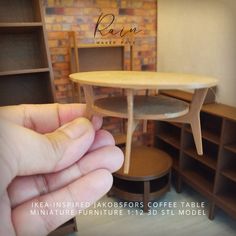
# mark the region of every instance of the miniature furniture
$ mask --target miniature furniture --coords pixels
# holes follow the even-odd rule
[[[213,78],[207,77],[184,74],[170,73],[147,72],[127,71],[98,71],[94,72],[75,73],[69,76],[75,82],[77,82],[83,85],[86,99],[88,106],[88,112],[92,113],[96,113],[109,116],[113,116],[128,119],[126,146],[124,169],[124,173],[127,174],[129,170],[131,148],[132,134],[137,124],[137,120],[143,119],[162,120],[171,119],[180,122],[186,122],[190,123],[194,134],[196,147],[199,154],[202,155],[202,149],[201,134],[199,116],[199,112],[208,88],[216,85],[217,81]],[[141,89],[195,89],[194,98],[190,106],[186,102],[165,96],[136,96],[134,99],[134,91]],[[127,103],[125,97],[112,97],[108,98],[94,99],[93,86],[121,88],[126,89],[127,97]]]
[[[155,131],[155,146],[160,149],[168,153],[171,157],[173,161],[173,168],[172,175],[176,183],[176,188],[177,192],[181,192],[183,182],[187,184],[193,188],[208,199],[209,203],[209,219],[213,219],[216,207],[220,208],[236,219],[236,131],[236,108],[222,104],[213,103],[204,105],[200,111],[202,138],[203,142],[204,154],[200,157],[195,150],[192,131],[189,125],[172,122],[157,121]],[[193,98],[191,93],[174,90],[168,90],[161,93],[190,103]]]
[[[24,0],[13,0],[9,1],[0,1],[0,47],[1,51],[0,58],[0,105],[12,105],[24,103],[49,103],[54,101],[54,96],[52,68],[47,43],[43,12],[40,0]]]
[[[123,168],[113,175],[115,178],[112,193],[128,200],[135,200],[140,201],[142,198],[144,202],[144,210],[147,211],[147,202],[155,198],[169,189],[170,173],[172,162],[167,154],[160,151],[160,150],[148,147],[133,147],[131,152],[132,135],[139,120],[166,120],[170,119],[179,122],[189,122],[195,134],[195,141],[198,153],[202,155],[202,148],[199,112],[208,88],[216,85],[217,81],[213,78],[193,75],[172,73],[144,72],[130,71],[98,71],[94,72],[75,73],[69,76],[75,82],[82,84],[84,89],[89,115],[96,114],[124,118],[128,119],[125,155],[125,162]],[[161,95],[154,96],[140,95],[134,96],[136,90],[141,89],[195,89],[194,98],[190,105],[184,101]],[[93,93],[93,86],[110,87],[121,88],[126,90],[126,97],[122,96],[118,96],[106,98],[100,98],[96,99]],[[130,192],[129,183],[137,185],[138,181],[143,183],[143,187],[137,186],[140,190],[134,193]]]

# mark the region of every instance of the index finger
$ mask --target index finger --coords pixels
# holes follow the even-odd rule
[[[12,106],[0,107],[0,117],[4,118],[17,124],[36,131],[40,133],[47,133],[52,132],[58,128],[62,125],[71,121],[79,117],[87,117],[86,110],[86,104],[61,104],[53,103],[55,104],[31,105],[20,105]],[[93,123],[96,129],[100,128],[102,120],[96,117],[93,119]]]

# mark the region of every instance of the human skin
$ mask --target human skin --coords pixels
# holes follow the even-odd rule
[[[22,105],[16,106],[0,107],[0,219],[0,235],[16,236],[39,235],[46,235],[63,223],[69,220],[74,215],[29,215],[32,208],[32,202],[45,202],[49,203],[58,202],[86,202],[93,203],[103,196],[111,187],[113,179],[111,173],[119,169],[123,162],[123,154],[120,149],[116,147],[112,135],[108,132],[101,129],[102,123],[102,118],[98,117],[93,117],[90,122],[86,117],[86,106],[81,104],[49,104],[45,105]],[[80,210],[84,206],[75,208],[70,210]]]

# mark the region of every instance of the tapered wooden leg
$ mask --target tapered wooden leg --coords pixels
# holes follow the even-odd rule
[[[88,85],[84,85],[83,87],[86,101],[87,107],[86,105],[87,118],[90,119],[92,118],[93,113],[93,109],[92,109],[94,102],[94,97],[93,90],[92,86]]]
[[[189,112],[185,115],[177,118],[169,119],[168,121],[178,122],[183,123],[189,123],[191,126],[195,144],[196,146],[197,152],[200,156],[201,155],[203,154],[202,143],[201,132],[200,115],[200,111],[206,95],[208,90],[207,88],[201,88],[203,89],[198,89],[194,92],[191,104],[190,105]]]
[[[131,148],[132,141],[133,127],[133,91],[131,90],[127,90],[127,99],[128,117],[127,131],[126,144],[125,154],[124,169],[124,173],[127,174],[128,174],[130,166],[130,162]]]
[[[199,115],[196,115],[196,117],[193,117],[190,124],[191,126],[194,140],[198,155],[203,155],[202,139],[201,130],[200,118]]]

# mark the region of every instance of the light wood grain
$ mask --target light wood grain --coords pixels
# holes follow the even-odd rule
[[[134,125],[133,107],[133,90],[127,90],[127,111],[128,119],[127,130],[126,147],[125,154],[124,169],[124,173],[128,174],[127,173],[129,172],[130,164],[131,145],[132,141],[132,137],[134,129],[135,129]]]
[[[95,71],[93,72],[84,72],[71,74],[70,77],[73,81],[83,84],[98,86],[111,87],[119,88],[142,89],[191,89],[206,88],[214,86],[217,84],[217,80],[211,77],[194,75],[190,74],[174,73],[147,72],[139,71]]]
[[[185,123],[189,123],[191,127],[197,152],[199,155],[203,155],[202,140],[201,128],[200,117],[200,111],[205,97],[207,93],[207,88],[203,88],[201,89],[196,89],[193,95],[192,101],[191,101],[189,113],[186,114],[186,115],[176,118],[171,119],[171,121],[176,122]]]
[[[128,173],[130,164],[130,160],[132,137],[133,132],[136,126],[134,121],[138,119],[150,120],[171,119],[176,122],[185,123],[189,123],[193,131],[194,141],[199,155],[203,154],[202,146],[200,120],[199,115],[208,88],[217,85],[217,80],[210,77],[187,74],[179,73],[166,73],[154,72],[132,71],[95,71],[93,72],[86,72],[71,74],[70,77],[72,81],[83,84],[85,88],[96,86],[120,88],[127,89],[127,103],[123,97],[106,98],[97,100],[96,99],[95,104],[91,100],[92,93],[86,96],[88,98],[89,110],[100,114],[128,119],[125,162],[124,167],[124,173]],[[139,90],[142,89],[196,89],[190,106],[190,111],[188,104],[182,101],[176,99],[159,96],[146,96],[135,96],[137,101],[134,101],[134,90]],[[144,126],[144,132],[146,129],[144,124]]]

